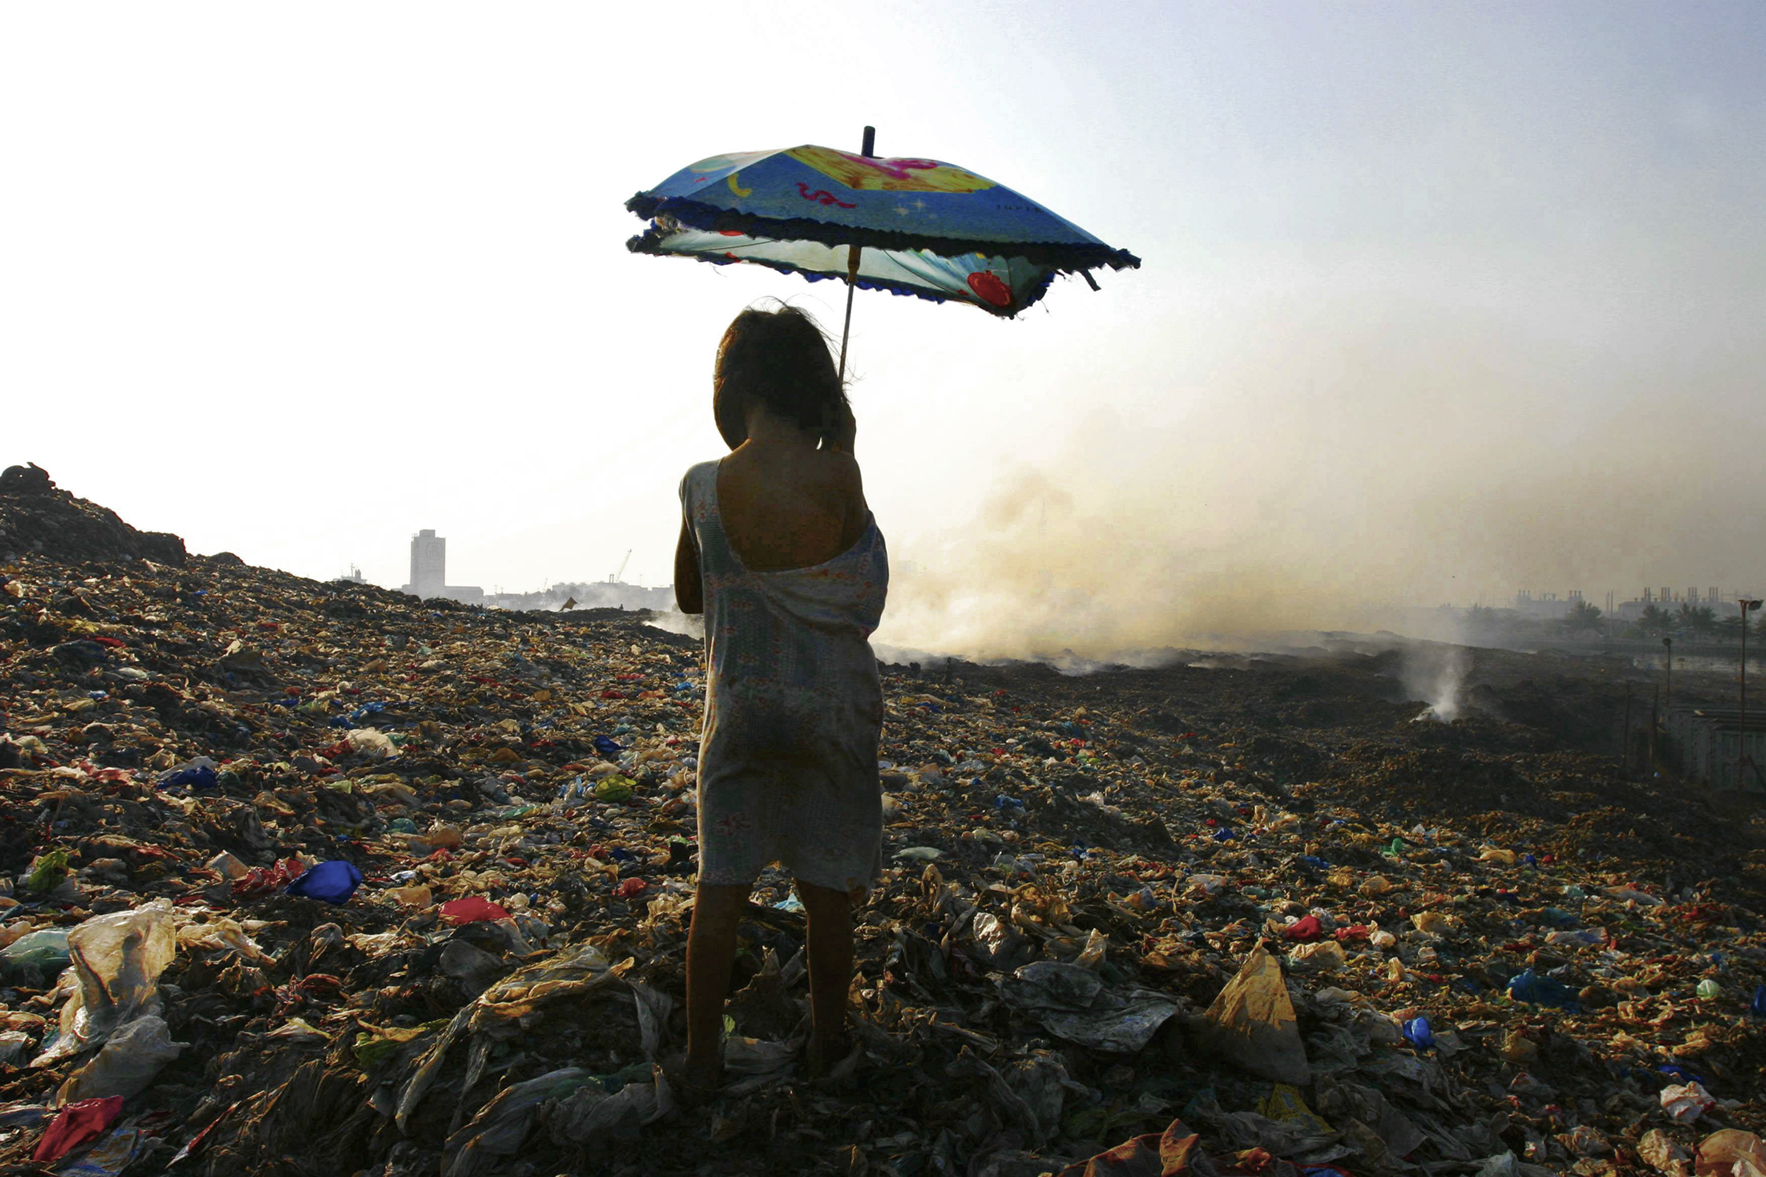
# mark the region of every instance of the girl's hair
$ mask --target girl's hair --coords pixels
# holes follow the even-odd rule
[[[752,397],[775,413],[824,438],[830,438],[848,403],[829,345],[819,325],[806,312],[782,303],[774,310],[746,308],[734,319],[720,341],[714,373],[714,416],[720,433],[733,450],[746,439],[746,411]]]

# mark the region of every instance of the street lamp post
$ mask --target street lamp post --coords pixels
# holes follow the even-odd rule
[[[1746,688],[1746,642],[1749,612],[1760,609],[1762,602],[1758,599],[1738,598],[1741,620],[1740,701],[1740,718],[1738,732],[1738,748],[1736,766],[1736,784],[1738,792],[1744,788],[1742,773],[1743,767],[1746,762],[1745,750],[1747,693]]]
[[[1662,643],[1665,648],[1665,696],[1664,707],[1671,707],[1672,644],[1672,638],[1666,636],[1662,638]]]

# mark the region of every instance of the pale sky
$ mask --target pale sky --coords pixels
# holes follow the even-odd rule
[[[837,329],[843,291],[766,271],[629,255],[625,199],[702,156],[812,142],[854,149],[871,122],[880,154],[942,158],[1011,186],[1146,262],[1141,270],[1101,276],[1102,294],[1066,280],[1019,322],[872,292],[858,297],[850,365],[867,493],[896,558],[921,565],[920,585],[900,581],[881,637],[903,644],[1008,648],[1021,621],[1036,642],[1137,643],[1253,623],[1273,605],[1323,625],[1348,601],[1456,602],[1541,591],[1766,585],[1760,442],[1766,437],[1766,8],[1756,3],[1295,3],[1276,4],[479,5],[9,4],[0,11],[0,464],[37,461],[67,488],[191,545],[320,578],[358,563],[373,582],[402,584],[411,533],[431,527],[449,539],[449,581],[515,590],[606,576],[632,548],[628,581],[667,583],[684,468],[723,452],[709,413],[711,360],[723,325],[754,298],[791,297]]]

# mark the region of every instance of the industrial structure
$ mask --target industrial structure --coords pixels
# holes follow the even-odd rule
[[[1732,614],[1737,598],[1748,595],[1737,591],[1724,592],[1717,586],[1704,587],[1690,586],[1682,591],[1669,586],[1644,586],[1638,597],[1620,602],[1612,591],[1605,592],[1604,617],[1621,621],[1637,621],[1649,606],[1673,611],[1683,604],[1714,609],[1719,618]],[[1554,592],[1542,592],[1536,595],[1530,590],[1517,590],[1510,607],[1520,616],[1540,620],[1556,620],[1564,618],[1585,599],[1582,591],[1573,589],[1560,596]]]

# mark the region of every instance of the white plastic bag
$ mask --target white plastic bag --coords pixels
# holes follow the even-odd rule
[[[177,951],[172,902],[160,899],[128,911],[92,917],[74,928],[67,937],[72,968],[78,987],[60,1011],[60,1031],[50,1045],[31,1063],[40,1068],[101,1044],[118,1027],[135,1018],[159,1012],[157,981]]]
[[[135,1019],[113,1032],[97,1054],[64,1082],[57,1095],[57,1103],[63,1105],[81,1100],[116,1096],[131,1097],[146,1089],[164,1066],[178,1057],[187,1044],[172,1042],[167,1022],[157,1015],[146,1015]]]

